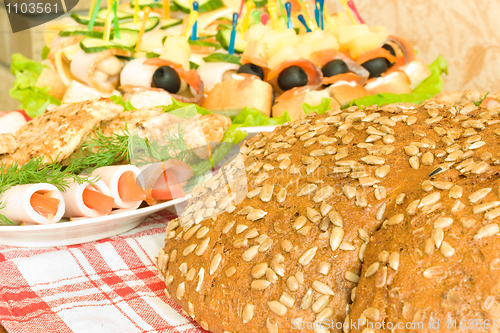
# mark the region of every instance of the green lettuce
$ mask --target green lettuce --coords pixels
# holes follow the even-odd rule
[[[20,101],[21,103],[20,107],[31,117],[36,117],[44,114],[48,105],[51,104],[60,105],[60,101],[49,95],[50,87],[40,87],[36,86],[40,74],[45,66],[39,62],[31,60],[18,53],[12,55],[12,62],[10,70],[16,77],[13,86],[9,91],[11,97]]]
[[[182,108],[193,105],[196,107],[196,110],[199,114],[204,115],[211,114],[211,112],[206,109],[201,107],[201,106],[195,104],[185,103],[179,101],[174,98],[172,98],[172,104],[168,106],[163,106],[163,111],[165,112],[169,112]]]
[[[118,105],[122,105],[124,107],[124,111],[128,111],[137,110],[130,102],[128,99],[126,102],[124,101],[122,96],[120,95],[113,95],[109,97],[114,103]]]
[[[378,105],[379,106],[394,103],[409,103],[418,104],[426,100],[431,98],[442,91],[443,85],[443,80],[441,74],[447,74],[448,64],[446,60],[440,55],[432,64],[428,66],[431,74],[418,86],[410,93],[408,94],[380,93],[375,95],[367,96],[352,101],[349,106],[355,105],[358,106]]]
[[[233,129],[243,127],[262,126],[266,126],[279,125],[291,121],[287,111],[281,117],[277,117],[271,118],[266,116],[258,110],[247,107],[245,107],[239,114],[232,119],[232,124],[230,129]]]
[[[306,103],[302,103],[302,108],[304,112],[306,115],[311,113],[314,112],[317,114],[323,114],[332,108],[330,107],[331,99],[329,98],[322,98],[320,104],[313,106]]]

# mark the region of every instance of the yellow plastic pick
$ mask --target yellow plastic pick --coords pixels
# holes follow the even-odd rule
[[[170,17],[170,7],[169,0],[163,0],[163,18],[165,19],[169,19]]]
[[[139,10],[140,12],[138,0],[134,0],[134,24],[138,24],[139,22]]]
[[[192,10],[189,16],[189,19],[187,25],[186,25],[182,34],[186,39],[186,40],[189,38],[192,31],[192,28],[194,24],[198,18],[199,14],[198,11],[196,11]]]
[[[304,11],[306,15],[305,16],[305,17],[310,29],[314,32],[317,28],[317,27],[316,23],[312,20],[313,14],[310,3],[308,1],[304,1],[303,6]]]
[[[151,13],[151,8],[148,6],[144,8],[143,17],[141,27],[139,32],[138,39],[135,49],[136,52],[139,52],[142,39],[143,35],[145,31],[146,26],[146,22],[148,21],[150,13]]]
[[[347,4],[347,0],[339,0],[347,13],[353,25],[357,24],[348,5]]]
[[[281,30],[281,29],[278,18],[277,11],[277,6],[275,1],[273,0],[267,2],[267,4],[270,17],[272,24],[273,29],[277,30]]]
[[[113,13],[112,8],[113,4],[113,0],[108,0],[107,3],[107,12],[105,21],[104,34],[103,39],[105,42],[109,42],[111,26],[111,24],[113,17]]]
[[[324,19],[327,27],[332,28],[336,27],[335,26],[335,22],[332,16],[331,17],[326,7],[325,5],[324,10]]]
[[[241,20],[242,24],[241,31],[244,32],[249,29],[249,20],[251,13],[255,8],[255,3],[251,0],[245,3],[245,14],[243,18],[243,20]]]
[[[89,19],[91,17],[94,10],[95,4],[96,4],[96,0],[92,0],[88,15]]]

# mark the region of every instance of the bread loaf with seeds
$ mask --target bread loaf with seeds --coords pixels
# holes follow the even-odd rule
[[[305,332],[343,332],[339,325],[353,316],[382,315],[383,304],[388,282],[413,260],[391,243],[406,241],[405,248],[412,247],[412,235],[406,232],[400,241],[392,230],[406,226],[412,221],[407,211],[438,216],[439,209],[452,211],[461,190],[463,196],[468,187],[453,187],[462,178],[471,179],[471,192],[485,187],[481,180],[496,178],[500,129],[499,109],[485,109],[473,106],[447,105],[428,102],[414,108],[400,105],[334,110],[282,125],[271,133],[263,133],[245,142],[239,155],[224,167],[218,175],[194,191],[188,207],[179,218],[170,222],[166,230],[165,247],[159,251],[157,264],[160,276],[165,282],[167,296],[171,297],[205,329],[215,332],[296,332],[298,327]],[[455,260],[451,254],[457,245],[455,239],[448,239],[441,258],[436,257],[440,253],[437,249],[430,264],[443,266]],[[309,323],[326,320],[330,327],[312,328]],[[382,263],[375,260],[387,244]],[[380,279],[385,280],[384,288],[378,291],[372,284],[381,285]],[[444,231],[450,220],[444,219],[441,227]],[[452,195],[454,199],[440,201],[446,195]],[[361,277],[363,287],[355,288]],[[350,309],[354,299],[356,311]],[[477,297],[488,297],[478,292]]]

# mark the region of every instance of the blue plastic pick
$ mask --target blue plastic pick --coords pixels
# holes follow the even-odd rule
[[[287,15],[287,28],[289,29],[293,29],[293,23],[291,19],[291,6],[292,6],[290,2],[286,2],[284,5]]]
[[[234,13],[233,15],[232,22],[232,28],[230,42],[228,49],[228,53],[232,55],[235,51],[235,46],[236,32],[236,28],[239,16],[238,13]]]
[[[311,30],[308,26],[304,17],[302,14],[299,14],[297,17],[298,19],[303,25],[306,29],[306,32],[311,32]]]
[[[192,27],[191,40],[196,41],[197,39],[197,22],[196,20]],[[198,1],[194,1],[193,4],[193,11],[198,11],[199,7],[199,5]]]
[[[319,0],[320,8],[320,16],[321,29],[324,30],[324,4],[325,0]]]
[[[316,25],[319,27],[321,27],[320,16],[320,7],[319,0],[315,0],[315,9],[314,9]]]

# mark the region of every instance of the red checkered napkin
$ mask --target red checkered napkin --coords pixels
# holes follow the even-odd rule
[[[134,230],[119,236],[81,245],[44,249],[25,249],[0,246],[0,321],[9,333],[63,333],[68,332],[87,333],[178,332],[206,332],[193,321],[181,313],[180,307],[164,295],[164,283],[159,279],[155,264],[155,258],[164,241],[166,223],[176,216],[168,210],[150,217]]]

